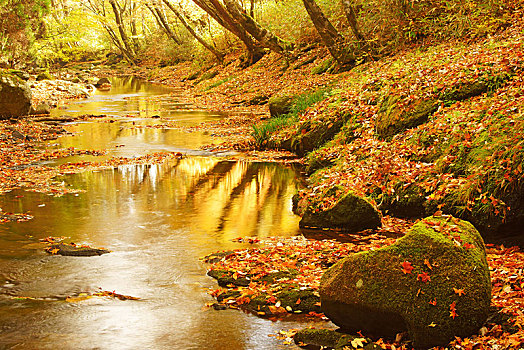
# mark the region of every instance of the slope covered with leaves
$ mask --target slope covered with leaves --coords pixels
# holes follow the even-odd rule
[[[309,187],[300,194],[302,200],[299,207],[312,207],[322,210],[329,208],[345,191],[338,191],[336,195],[324,195],[335,186],[356,192],[371,199],[384,212],[400,216],[418,216],[441,209],[471,221],[484,232],[518,233],[524,207],[522,200],[523,182],[522,177],[524,121],[524,57],[523,53],[524,33],[522,27],[516,26],[499,35],[474,44],[466,44],[455,42],[408,51],[385,60],[362,65],[356,68],[330,93],[330,97],[306,111],[297,123],[273,136],[273,143],[283,145],[285,141],[307,133],[318,125],[331,122],[342,114],[348,119],[339,133],[322,147],[308,155],[309,170],[314,173]],[[395,108],[401,114],[428,100],[436,106],[420,125],[385,136],[377,132],[386,113],[384,107]],[[485,88],[466,96],[461,95],[463,88],[482,84]]]

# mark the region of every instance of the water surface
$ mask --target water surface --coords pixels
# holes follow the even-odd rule
[[[230,240],[240,236],[289,236],[298,234],[298,217],[291,212],[291,199],[301,179],[300,168],[276,164],[232,162],[220,157],[204,156],[193,150],[210,141],[207,135],[180,136],[179,130],[125,129],[130,117],[123,116],[134,107],[126,96],[133,96],[136,103],[145,95],[165,94],[165,88],[135,82],[124,88],[105,93],[62,109],[61,113],[82,113],[91,108],[116,116],[115,123],[85,123],[70,125],[79,133],[53,142],[83,148],[109,148],[111,155],[139,156],[155,150],[185,150],[191,156],[157,165],[127,165],[96,172],[88,172],[62,177],[65,183],[86,192],[58,197],[19,190],[0,196],[0,206],[4,211],[32,213],[36,218],[24,223],[0,224],[0,349],[269,349],[290,348],[274,337],[267,337],[283,329],[304,327],[309,324],[305,320],[269,321],[236,310],[214,311],[202,307],[213,299],[205,291],[217,287],[214,280],[206,276],[206,266],[198,259],[214,251],[247,247]],[[49,236],[67,236],[67,242],[83,243],[112,250],[110,254],[88,258],[48,256],[38,240]],[[64,301],[65,297],[85,292],[94,292],[99,288],[141,298],[137,301],[123,301],[106,298],[94,298],[72,303]],[[190,113],[184,123],[191,125],[216,116],[195,117],[195,113]],[[170,118],[184,120],[186,112],[167,110]],[[143,119],[138,115],[133,117],[136,123],[150,123],[152,119]],[[176,98],[162,96],[164,100],[176,106]],[[14,296],[32,297],[38,300],[15,300]],[[163,105],[150,109],[163,114]],[[114,80],[114,87],[122,82]]]

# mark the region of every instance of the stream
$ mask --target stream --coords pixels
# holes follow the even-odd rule
[[[70,123],[65,127],[75,136],[65,136],[49,142],[56,147],[73,147],[89,149],[109,149],[105,157],[118,156],[133,157],[161,151],[180,152],[189,156],[155,165],[126,165],[104,170],[65,176],[61,178],[67,185],[86,192],[58,197],[18,190],[0,196],[0,206],[6,212],[30,212],[35,218],[27,222],[0,224],[0,349],[283,349],[298,348],[268,335],[292,328],[303,328],[320,322],[292,318],[281,321],[262,319],[238,310],[214,311],[203,306],[214,299],[206,293],[209,288],[217,288],[216,281],[206,275],[206,266],[198,259],[215,251],[248,247],[231,240],[241,236],[292,236],[299,233],[298,218],[291,212],[291,198],[301,180],[300,168],[270,163],[233,162],[198,149],[202,145],[216,143],[217,139],[200,132],[189,133],[174,129],[136,128],[161,122],[149,117],[156,115],[187,125],[196,125],[203,121],[216,120],[223,115],[182,110],[186,106],[173,89],[144,82],[134,78],[113,78],[113,89],[105,92],[98,91],[87,100],[70,102],[53,111],[53,115],[92,114],[109,114],[114,122],[97,121]],[[68,237],[66,241],[104,247],[113,252],[97,257],[71,257],[48,255],[39,240],[48,236]],[[141,298],[137,301],[98,297],[71,302],[63,300],[68,296],[95,292],[100,289]],[[78,156],[50,162],[46,165],[85,160],[100,160],[104,157]],[[22,296],[33,299],[15,299]]]

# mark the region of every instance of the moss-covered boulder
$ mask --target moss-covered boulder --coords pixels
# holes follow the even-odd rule
[[[311,207],[306,207],[299,225],[302,227],[341,228],[349,232],[356,232],[364,230],[378,228],[381,224],[381,216],[378,210],[368,201],[364,198],[357,195],[349,191],[337,201],[334,206],[329,209],[325,210],[316,209]]]
[[[306,122],[301,125],[296,135],[291,139],[291,151],[295,152],[298,156],[303,156],[312,151],[319,148],[334,137],[341,129],[347,120],[349,115],[346,112],[345,114],[332,116],[329,120],[314,123]]]
[[[416,100],[406,105],[403,99],[398,96],[392,95],[384,99],[377,115],[376,126],[376,131],[380,138],[387,138],[392,136],[407,129],[415,127],[426,122],[429,116],[437,110],[439,104],[437,99]]]
[[[0,74],[0,119],[3,119],[11,117],[17,117],[29,114],[31,107],[31,100],[32,96],[31,91],[27,83],[15,75],[9,74]]]
[[[350,331],[361,331],[377,336],[392,337],[397,333],[408,331],[416,348],[424,348],[446,344],[456,336],[468,336],[478,331],[488,316],[491,296],[491,284],[484,243],[479,233],[470,223],[449,216],[427,217],[415,225],[405,236],[389,247],[352,255],[338,262],[323,274],[320,286],[322,310],[335,324]]]
[[[292,110],[293,100],[293,96],[274,96],[268,99],[268,104],[271,117],[275,117],[286,114],[290,113]]]

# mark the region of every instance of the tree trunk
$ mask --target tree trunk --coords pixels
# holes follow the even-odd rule
[[[341,65],[345,65],[353,63],[355,59],[354,55],[349,52],[345,46],[345,40],[339,32],[334,27],[326,16],[325,16],[320,8],[314,0],[303,0],[304,5],[313,23],[323,42],[335,60]]]
[[[239,38],[244,44],[248,52],[248,59],[247,61],[248,65],[256,63],[265,54],[262,50],[254,41],[246,30],[234,20],[231,16],[218,0],[192,0],[212,17],[222,26]]]
[[[115,17],[115,19],[122,42],[124,47],[127,52],[126,56],[132,57],[132,63],[136,65],[135,53],[126,33],[120,10],[118,6],[114,0],[108,0],[113,10]]]
[[[221,53],[214,47],[208,43],[197,33],[195,31],[189,24],[181,13],[167,0],[162,0],[168,7],[177,17],[183,25],[194,38],[217,58],[219,62],[223,62],[223,54]]]
[[[234,19],[264,47],[268,48],[271,50],[280,54],[284,54],[293,48],[293,44],[283,41],[258,23],[242,9],[236,0],[223,0],[228,11]]]
[[[163,13],[157,6],[156,4],[153,4],[153,7],[150,5],[146,3],[146,6],[150,11],[153,15],[157,21],[158,24],[164,31],[168,36],[171,39],[178,45],[180,45],[182,41],[180,41],[172,30]]]
[[[364,36],[361,33],[358,27],[357,22],[355,10],[351,0],[342,0],[342,5],[345,15],[354,35],[358,41],[362,44],[364,44],[365,40]]]

